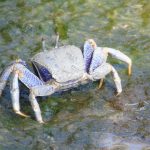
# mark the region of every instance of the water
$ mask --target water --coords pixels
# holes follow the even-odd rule
[[[132,58],[133,62],[133,72],[131,77],[127,77],[126,65],[120,61],[109,57],[109,61],[117,70],[122,80],[123,92],[119,97],[114,97],[115,87],[110,75],[106,77],[105,84],[100,91],[97,87],[99,83],[88,84],[66,92],[55,94],[50,97],[39,98],[39,103],[42,110],[43,118],[47,121],[47,125],[40,125],[34,119],[34,115],[28,100],[28,90],[22,85],[20,86],[21,90],[21,106],[23,111],[32,116],[31,118],[21,118],[13,113],[10,97],[9,84],[5,89],[1,98],[0,105],[0,149],[5,150],[35,150],[33,149],[42,150],[42,149],[49,150],[102,150],[106,149],[113,150],[119,149],[124,150],[146,150],[150,149],[150,68],[150,17],[149,13],[150,7],[150,2],[147,0],[126,0],[122,1],[96,0],[78,0],[74,1],[68,0],[15,0],[11,1],[7,0],[0,0],[0,7],[0,71],[7,64],[16,58],[20,58],[26,61],[32,56],[41,50],[41,38],[44,37],[46,39],[47,47],[53,47],[56,33],[59,32],[60,36],[60,45],[73,44],[80,47],[87,38],[94,38],[98,46],[105,46],[119,49]]]

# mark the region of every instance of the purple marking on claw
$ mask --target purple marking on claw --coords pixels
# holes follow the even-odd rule
[[[92,72],[101,65],[106,62],[107,57],[108,56],[104,53],[103,48],[98,47],[94,50],[92,60],[90,66],[90,70],[89,68],[90,72]]]
[[[89,72],[89,68],[91,63],[92,58],[94,49],[92,47],[87,40],[84,45],[84,50],[83,54],[84,58],[85,70],[85,72]]]
[[[50,80],[51,78],[52,80],[52,75],[50,73],[46,68],[42,66],[38,66],[38,69],[41,76],[44,82],[46,82]]]
[[[21,77],[19,77],[22,82],[28,87],[30,88],[36,86],[43,85],[43,82],[36,76],[26,68],[23,66],[21,65],[23,64],[17,64],[16,67],[21,73],[22,71],[23,76]]]

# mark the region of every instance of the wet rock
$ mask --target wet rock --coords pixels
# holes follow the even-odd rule
[[[31,56],[41,50],[41,35],[47,39],[48,47],[53,47],[55,40],[54,34],[59,31],[61,32],[60,37],[62,44],[71,44],[81,46],[84,42],[84,38],[94,38],[97,42],[98,46],[105,46],[112,47],[119,49],[132,58],[133,62],[133,73],[129,78],[126,74],[126,65],[118,60],[110,59],[109,63],[111,63],[116,69],[121,78],[122,82],[123,91],[120,96],[115,97],[115,86],[112,79],[108,74],[105,79],[105,83],[101,89],[97,89],[98,82],[90,83],[65,92],[59,92],[54,94],[48,98],[40,98],[39,102],[42,112],[43,118],[47,121],[47,125],[42,125],[36,122],[34,118],[22,118],[14,114],[10,97],[10,93],[9,84],[7,84],[0,101],[0,150],[92,150],[150,150],[150,120],[149,116],[150,112],[150,82],[149,36],[149,6],[146,0],[139,1],[135,0],[129,1],[110,1],[112,2],[93,0],[92,2],[83,0],[71,1],[50,1],[46,0],[35,2],[22,1],[18,3],[18,0],[10,1],[3,1],[0,2],[1,9],[0,18],[0,53],[1,51],[0,60],[1,69],[13,60],[19,57],[28,61]],[[24,86],[20,86],[20,96],[21,110],[33,116],[34,115],[28,100],[29,91]]]
[[[147,146],[142,149],[143,150],[150,150],[150,146]]]
[[[113,145],[110,149],[111,150],[130,150],[128,146],[129,145],[121,144],[117,144]]]

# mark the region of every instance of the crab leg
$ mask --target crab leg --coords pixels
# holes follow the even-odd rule
[[[58,48],[59,37],[59,33],[57,33],[56,39],[55,48]]]
[[[32,87],[38,86],[42,86],[43,84],[43,82],[31,72],[25,67],[24,66],[20,64],[16,64],[14,67],[16,71],[18,74],[19,80],[28,87],[31,91],[29,97],[29,99],[31,103],[31,105],[35,113],[35,114],[37,121],[40,121],[38,122],[43,123],[42,117],[41,115],[41,111],[38,103],[31,89],[32,89]]]
[[[46,48],[45,40],[46,39],[42,38],[42,49],[43,51],[47,51]]]
[[[42,120],[41,111],[39,105],[36,99],[34,94],[31,92],[29,96],[29,98],[30,102],[35,114],[36,118],[36,120],[40,123],[44,123],[43,118]]]
[[[104,79],[103,78],[101,79],[100,80],[98,88],[100,89],[102,87]]]
[[[53,94],[56,90],[58,88],[54,85],[43,85],[39,86],[36,86],[31,88],[30,91],[29,99],[32,107],[34,111],[36,119],[39,123],[44,123],[44,121],[43,121],[40,108],[36,98],[36,96],[45,96]]]
[[[6,83],[8,79],[10,74],[13,70],[13,66],[11,65],[12,66],[8,66],[4,69],[6,70],[3,70],[2,74],[1,72],[0,81],[0,97],[2,93],[2,92],[6,85]]]
[[[36,96],[43,96],[50,95],[56,91],[58,87],[58,85],[46,85],[36,76],[31,72],[23,65],[22,66],[21,62],[14,62],[4,70],[0,78],[0,91],[1,93],[6,84],[6,80],[7,81],[10,74],[12,73],[11,88],[11,95],[13,108],[16,113],[22,116],[27,117],[29,117],[20,111],[19,96],[19,92],[18,79],[30,89],[30,94],[29,99],[31,103],[33,109],[35,113],[36,118],[38,122],[43,123],[41,112],[39,105],[36,99]]]
[[[35,114],[36,120],[40,123],[44,123],[43,119],[42,118],[41,111],[38,103],[36,99],[36,96],[45,96],[50,95],[55,92],[55,87],[57,86],[50,85],[46,85],[36,76],[25,67],[24,66],[20,64],[16,64],[15,69],[16,67],[16,69],[19,74],[19,80],[23,83],[30,89],[30,93],[29,98],[31,105]]]
[[[14,70],[14,66],[19,63],[21,63],[25,65],[26,65],[25,62],[20,59],[17,60],[12,62],[2,71],[2,72],[0,76],[0,97],[2,93],[2,92],[6,85],[6,83],[10,75]]]
[[[36,96],[45,96],[50,95],[55,92],[56,86],[50,85],[46,85],[36,76],[25,67],[24,66],[20,64],[16,64],[14,68],[15,68],[15,69],[18,73],[19,80],[24,84],[30,89],[30,93],[29,98],[31,105],[35,114],[36,120],[40,123],[44,123],[43,119],[42,118],[41,111],[38,103],[36,99]]]
[[[16,113],[22,116],[27,117],[28,117],[28,116],[21,112],[20,113],[19,97],[19,93],[18,78],[30,89],[34,86],[43,85],[43,82],[31,72],[23,65],[22,66],[21,62],[14,62],[7,67],[5,69],[2,73],[0,79],[0,93],[1,93],[5,86],[9,76],[10,76],[11,72],[12,74],[11,87],[11,95],[13,108]]]
[[[12,75],[12,80],[10,86],[11,88],[10,93],[11,91],[11,96],[13,109],[15,112],[15,113],[20,115],[24,117],[29,117],[29,116],[25,114],[20,111],[19,97],[19,93],[18,78],[18,74],[14,72]]]
[[[132,68],[131,70],[132,66],[132,61],[129,57],[118,50],[117,50],[110,48],[103,48],[107,50],[106,51],[114,57],[118,59],[127,63],[128,65],[128,75],[131,75]]]
[[[121,80],[117,72],[113,66],[110,67],[112,67],[112,71],[111,69],[113,75],[114,81],[117,89],[117,93],[116,96],[118,96],[122,91]]]
[[[102,84],[101,82],[102,82],[106,75],[110,73],[111,72],[112,72],[114,81],[116,86],[117,91],[117,95],[119,95],[122,91],[121,80],[117,72],[113,66],[107,63],[105,63],[103,64],[97,68],[92,72],[90,72],[90,74],[93,78],[93,80],[97,80],[101,79],[103,80],[99,83]]]

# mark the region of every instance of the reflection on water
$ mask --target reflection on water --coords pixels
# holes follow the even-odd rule
[[[150,120],[149,116],[150,112],[150,69],[150,53],[149,49],[150,37],[150,2],[147,0],[127,0],[121,1],[99,0],[78,0],[74,1],[68,0],[12,0],[0,0],[0,7],[0,70],[11,61],[18,58],[28,61],[30,57],[41,50],[41,37],[46,38],[47,43],[47,47],[53,47],[56,33],[59,32],[60,36],[60,45],[72,44],[81,47],[85,39],[90,38],[94,38],[98,45],[111,47],[119,49],[132,58],[133,62],[133,73],[131,77],[126,76],[126,65],[115,59],[109,58],[109,62],[117,69],[122,80],[123,92],[121,96],[117,97],[114,96],[114,83],[109,75],[105,80],[105,84],[101,90],[97,89],[97,83],[89,84],[71,90],[63,93],[57,93],[49,97],[39,98],[39,102],[42,110],[44,119],[49,122],[45,125],[40,125],[33,119],[28,119],[21,118],[13,113],[10,98],[9,83],[6,88],[0,102],[0,149],[9,150],[30,149],[40,149],[81,150],[101,150],[99,149],[122,150],[126,149],[133,150],[146,150],[150,149]],[[34,116],[28,101],[28,90],[21,84],[21,108],[27,113]]]

